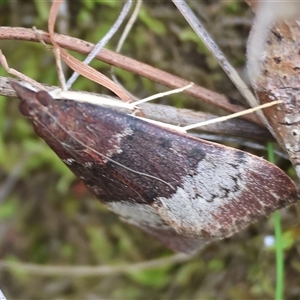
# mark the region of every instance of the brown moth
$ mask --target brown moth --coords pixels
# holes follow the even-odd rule
[[[242,151],[199,139],[186,134],[162,127],[112,109],[89,103],[58,99],[54,100],[48,92],[42,91],[35,92],[13,81],[12,86],[21,100],[20,107],[22,114],[30,118],[37,133],[69,168],[108,209],[116,213],[124,220],[142,229],[160,240],[173,250],[184,252],[194,252],[210,241],[227,237],[276,210],[296,202],[298,198],[296,188],[292,180],[282,171],[274,165],[263,159]]]

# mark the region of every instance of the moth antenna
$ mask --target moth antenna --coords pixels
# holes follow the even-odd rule
[[[230,119],[249,114],[262,109],[265,108],[278,104],[283,103],[283,101],[281,100],[277,100],[271,102],[260,105],[259,106],[247,109],[246,110],[235,113],[225,116],[223,116],[205,121],[194,124],[189,125],[181,128],[186,131],[199,127],[215,123],[220,122],[226,121]]]
[[[279,104],[284,102],[281,100],[278,100],[267,103],[251,108],[235,113],[225,116],[223,116],[204,121],[182,127],[158,121],[136,116],[135,117],[156,125],[170,129],[181,133],[185,133],[189,130],[207,125],[213,124],[215,123],[227,121],[227,120],[242,116],[248,114],[252,113],[259,110],[275,105]],[[134,102],[135,105],[138,102]]]
[[[51,118],[61,129],[75,140],[75,141],[89,150],[90,150],[96,154],[109,161],[133,173],[159,181],[165,184],[171,188],[171,189],[176,190],[171,184],[155,176],[134,170],[110,158],[83,143],[78,139],[63,126],[50,112],[47,113]],[[41,122],[38,121],[38,123],[42,125]]]
[[[194,84],[195,83],[191,82],[189,84],[183,87],[172,90],[165,92],[159,93],[134,102],[132,103],[136,106],[149,101],[159,98],[169,95],[182,92],[183,91],[193,86]]]

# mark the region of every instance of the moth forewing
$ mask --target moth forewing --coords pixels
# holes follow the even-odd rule
[[[46,142],[75,175],[82,179],[88,189],[110,209],[118,214],[126,221],[139,227],[159,239],[175,251],[192,252],[202,247],[208,241],[229,236],[265,215],[297,201],[297,192],[293,181],[274,165],[260,158],[245,152],[196,138],[105,107],[85,102],[58,99],[51,101],[52,97],[44,92],[34,92],[16,83],[11,83],[22,102],[22,112],[33,120],[34,129]]]

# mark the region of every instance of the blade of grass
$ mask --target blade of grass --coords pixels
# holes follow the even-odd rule
[[[284,283],[284,257],[282,245],[282,233],[280,215],[278,211],[276,211],[273,215],[274,228],[275,232],[275,240],[276,262],[276,283],[275,300],[279,300],[283,299]],[[272,143],[268,143],[268,159],[271,163],[275,163],[273,145]]]

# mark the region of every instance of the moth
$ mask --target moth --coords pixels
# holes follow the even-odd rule
[[[68,167],[107,208],[120,216],[123,220],[136,226],[155,237],[175,251],[190,253],[201,248],[210,241],[227,237],[276,210],[294,203],[298,200],[296,188],[292,180],[282,171],[274,165],[263,159],[242,151],[199,139],[184,133],[157,125],[127,114],[121,113],[113,109],[89,103],[54,98],[47,91],[33,91],[15,82],[10,83],[20,99],[20,110],[23,115],[30,118],[36,132],[52,149]]]

